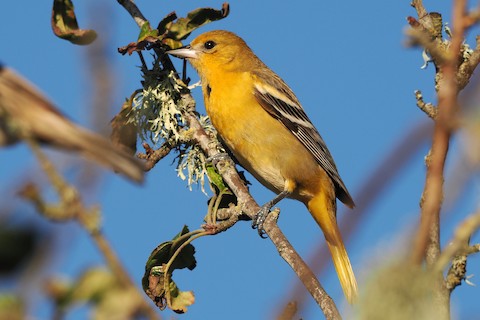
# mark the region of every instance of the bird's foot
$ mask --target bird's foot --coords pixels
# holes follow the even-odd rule
[[[263,205],[259,211],[255,216],[253,219],[252,223],[252,227],[253,229],[257,229],[258,233],[261,238],[267,238],[264,228],[264,223],[270,212],[271,207],[272,207],[270,203],[266,203],[268,204]]]

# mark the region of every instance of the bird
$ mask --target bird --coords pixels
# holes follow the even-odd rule
[[[356,299],[358,290],[355,276],[336,221],[336,198],[352,209],[355,204],[339,174],[333,159],[323,139],[305,112],[298,99],[286,83],[257,57],[242,38],[229,31],[221,30],[214,30],[199,35],[187,46],[167,51],[168,54],[187,60],[199,74],[206,111],[221,139],[242,167],[252,174],[258,181],[277,195],[264,205],[254,220],[254,225],[262,232],[264,219],[272,207],[281,200],[286,197],[302,201],[322,230],[332,257],[338,277],[346,298],[352,304]]]
[[[9,146],[24,140],[29,140],[44,145],[52,146],[65,151],[75,151],[98,164],[114,170],[137,182],[142,182],[144,175],[144,165],[139,161],[127,153],[117,148],[107,139],[95,133],[81,127],[69,120],[31,83],[13,69],[0,62],[0,146]]]

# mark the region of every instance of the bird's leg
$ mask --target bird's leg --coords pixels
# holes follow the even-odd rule
[[[290,195],[291,192],[287,190],[284,190],[275,197],[275,198],[268,202],[263,205],[259,211],[255,216],[252,223],[252,228],[256,228],[261,238],[266,238],[265,233],[265,231],[263,227],[265,221],[272,207],[280,201],[289,195]]]

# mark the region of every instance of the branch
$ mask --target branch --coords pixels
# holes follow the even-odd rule
[[[420,90],[415,90],[415,95],[417,102],[417,106],[424,112],[432,119],[435,120],[437,116],[437,110],[435,106],[433,104],[429,103],[425,103],[423,99],[423,96]]]
[[[480,211],[479,211],[466,218],[457,228],[451,241],[449,246],[446,247],[443,251],[435,265],[435,269],[439,272],[443,270],[448,263],[456,256],[461,255],[467,255],[476,252],[475,246],[473,247],[468,247],[468,243],[470,238],[480,227]]]
[[[139,27],[141,28],[146,21],[147,23],[147,20],[143,15],[134,2],[134,0],[117,0],[118,3],[124,7],[126,11],[130,14]]]
[[[432,147],[426,160],[427,174],[421,201],[421,220],[411,260],[419,265],[425,255],[428,266],[436,262],[440,253],[439,228],[439,215],[443,197],[443,178],[444,167],[449,145],[449,141],[453,131],[452,123],[456,118],[458,106],[457,99],[459,88],[457,84],[457,73],[464,32],[464,25],[462,21],[466,4],[464,0],[457,0],[454,5],[453,32],[452,39],[446,61],[441,63],[435,61],[437,68],[441,74],[438,86],[438,112],[434,129]],[[416,1],[417,13],[422,1]]]
[[[141,145],[145,148],[145,153],[137,153],[137,158],[146,160],[145,167],[145,171],[150,171],[158,162],[169,154],[171,150],[175,148],[176,144],[173,138],[172,141],[168,141],[162,144],[159,148],[155,150],[151,148],[149,144],[145,142]]]
[[[151,306],[143,297],[137,286],[133,282],[112,248],[100,229],[100,213],[97,207],[87,209],[84,205],[76,189],[69,185],[56,170],[53,165],[43,153],[35,142],[27,140],[27,142],[35,154],[52,185],[58,194],[60,200],[60,204],[56,206],[45,204],[35,187],[29,184],[28,189],[22,191],[22,196],[31,201],[42,214],[47,217],[59,221],[65,221],[73,219],[86,231],[90,234],[97,248],[103,256],[108,266],[121,285],[126,288],[131,288],[136,295],[135,299],[144,315],[151,319],[158,319],[156,312]]]
[[[276,224],[277,213],[272,212],[269,216],[264,225],[265,230],[267,234],[276,247],[282,257],[291,267],[303,283],[322,310],[327,319],[341,319],[340,315],[333,300],[330,298],[317,279],[314,274],[288,241]],[[237,198],[240,210],[237,209],[236,214],[232,216],[230,220],[223,224],[218,224],[214,226],[215,230],[208,230],[214,233],[225,231],[237,222],[240,212],[246,215],[252,219],[260,209],[260,207],[250,194],[243,180],[239,175],[234,165],[228,165],[234,162],[230,160],[228,161],[220,161],[215,165],[225,181]],[[207,156],[211,158],[219,154],[220,144],[217,139],[209,136],[205,131],[199,121],[195,113],[195,102],[190,93],[183,93],[181,97],[180,105],[185,106],[182,110],[182,115],[191,134],[192,140],[196,142]],[[133,1],[118,1],[130,14],[134,19],[139,15],[143,17],[136,6],[132,9]],[[162,51],[155,50],[164,67],[174,69],[170,61]],[[213,226],[206,226],[207,230]]]
[[[278,216],[278,212],[273,211],[268,217],[264,225],[265,231],[277,249],[280,255],[291,267],[320,307],[325,315],[327,319],[341,319],[340,315],[334,302],[324,289],[314,274],[305,262],[298,254],[279,228],[276,222]],[[241,207],[241,212],[253,218],[260,209],[260,207],[250,194],[242,178],[241,178],[233,165],[227,165],[234,162],[233,161],[221,161],[217,164],[217,168],[225,181],[236,196]],[[196,116],[192,113],[187,113],[184,115],[188,126],[193,131],[193,139],[197,142],[208,157],[213,157],[219,153],[219,143],[216,139],[209,137],[203,129]],[[185,100],[184,102],[191,106],[196,104],[190,94],[185,94],[181,97]],[[224,226],[228,228],[234,224],[228,223]],[[219,233],[227,229],[218,228]],[[238,214],[233,216],[237,218],[234,222],[238,221]]]
[[[437,280],[434,285],[433,298],[442,316],[448,318],[450,313],[450,290],[443,279],[442,273],[434,268],[440,256],[440,212],[443,200],[444,167],[451,137],[454,131],[458,113],[458,94],[469,81],[472,71],[468,68],[462,79],[461,66],[467,60],[465,56],[467,47],[463,43],[467,25],[465,21],[467,6],[466,0],[456,0],[453,5],[452,24],[453,30],[450,43],[444,41],[438,42],[441,38],[442,23],[439,14],[428,14],[420,1],[414,1],[420,21],[416,22],[413,18],[408,20],[413,29],[421,34],[415,38],[431,53],[436,69],[436,87],[438,98],[438,104],[433,136],[432,146],[426,160],[427,174],[420,204],[421,210],[421,217],[411,257],[412,263],[420,265],[425,258],[427,266],[433,268],[434,276]],[[432,28],[440,20],[440,33],[437,25]],[[428,41],[429,36],[433,40]],[[464,265],[460,261],[458,265]],[[443,50],[445,54],[441,55]]]

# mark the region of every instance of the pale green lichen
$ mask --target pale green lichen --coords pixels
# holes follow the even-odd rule
[[[207,194],[205,188],[205,177],[207,173],[206,163],[207,161],[204,154],[197,144],[183,149],[179,150],[178,162],[176,171],[178,176],[183,180],[186,180],[190,190],[192,190],[192,184],[200,184],[201,189],[204,194]],[[209,133],[215,133],[215,130],[211,124],[210,119],[206,116],[200,116],[199,120],[205,130]]]
[[[172,71],[168,73],[160,68],[158,64],[154,64],[153,69],[144,72],[143,90],[133,98],[133,115],[130,119],[134,122],[139,129],[139,133],[142,139],[151,141],[154,145],[158,145],[164,141],[173,138],[177,141],[180,139],[179,129],[185,124],[180,111],[181,106],[180,91],[183,87],[176,80]]]
[[[184,106],[182,106],[181,91],[186,89],[182,83],[178,81],[173,72],[168,73],[160,68],[159,63],[154,63],[153,69],[144,71],[143,89],[133,98],[132,109],[128,122],[133,122],[139,129],[139,134],[142,140],[151,142],[155,146],[159,146],[166,141],[172,141],[172,139],[180,143],[175,147],[178,152],[176,172],[182,180],[187,180],[188,188],[192,190],[192,184],[200,184],[202,192],[206,194],[205,187],[206,163],[205,155],[199,147],[188,143],[184,143],[186,139],[184,135],[188,133],[181,111]],[[199,120],[207,133],[214,133],[215,131],[207,116],[201,116]]]

